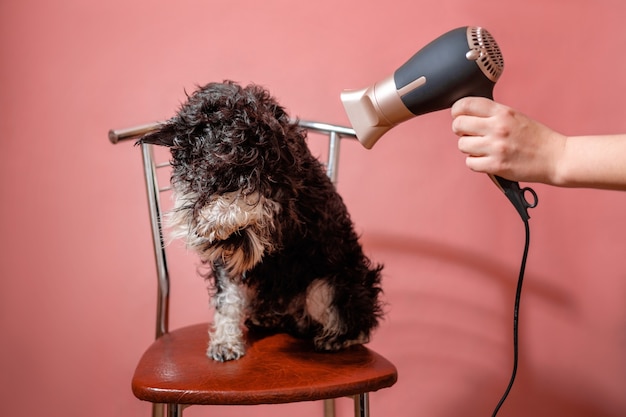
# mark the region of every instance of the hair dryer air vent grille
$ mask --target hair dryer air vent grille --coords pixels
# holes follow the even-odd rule
[[[482,71],[491,81],[496,82],[499,78],[503,70],[504,63],[501,51],[492,35],[486,30],[480,27],[468,27],[468,41],[471,48],[480,53],[479,57],[476,61]]]

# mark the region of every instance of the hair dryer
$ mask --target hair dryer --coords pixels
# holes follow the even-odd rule
[[[480,96],[493,99],[493,89],[502,72],[504,63],[500,49],[490,33],[483,28],[470,26],[458,28],[446,33],[425,46],[390,76],[366,88],[359,90],[347,90],[341,93],[341,99],[351,124],[361,144],[368,149],[372,148],[381,136],[395,126],[416,116],[448,108],[458,99],[469,96]],[[502,190],[520,214],[523,220],[529,220],[527,209],[537,205],[537,196],[531,188],[520,189],[519,184],[497,176],[490,175],[495,184]],[[532,203],[527,202],[524,195],[527,190],[533,195]]]

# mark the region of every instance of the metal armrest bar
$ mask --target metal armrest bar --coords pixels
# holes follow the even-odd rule
[[[111,129],[108,133],[109,140],[114,144],[116,144],[121,141],[137,139],[146,134],[157,130],[162,124],[162,122],[155,122],[148,124],[140,125],[133,127],[118,129]],[[337,125],[303,120],[299,120],[298,123],[301,126],[310,130],[330,134],[332,131],[342,137],[349,137],[356,138],[356,134],[353,128]]]
[[[142,136],[146,134],[154,131],[158,129],[162,122],[155,122],[153,123],[145,124],[127,128],[117,129],[113,129],[109,130],[108,135],[109,140],[114,144],[118,143],[120,141],[124,141],[134,139],[138,139]]]
[[[155,258],[157,270],[158,290],[156,328],[156,339],[168,332],[169,297],[170,291],[169,273],[164,246],[164,242],[162,226],[162,211],[158,193],[170,190],[171,186],[159,187],[156,171],[161,168],[168,167],[170,162],[156,163],[154,157],[152,145],[142,144],[141,148],[143,157],[144,173],[146,184]],[[298,124],[307,130],[328,135],[329,139],[326,172],[334,185],[337,181],[341,138],[356,139],[355,131],[347,127],[311,121],[299,120]],[[110,130],[108,136],[110,141],[115,144],[121,141],[137,140],[142,136],[158,129],[163,123],[157,122],[123,129]]]

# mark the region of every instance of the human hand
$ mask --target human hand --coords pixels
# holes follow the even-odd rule
[[[554,183],[558,168],[558,163],[565,147],[566,137],[509,107],[485,98],[477,97],[466,97],[456,102],[450,110],[453,118],[452,130],[459,137],[458,149],[466,155],[466,164],[471,170],[500,176],[515,181]]]

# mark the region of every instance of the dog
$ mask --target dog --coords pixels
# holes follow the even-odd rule
[[[202,86],[186,98],[176,115],[142,138],[138,142],[170,147],[174,206],[166,218],[173,238],[182,238],[208,268],[205,275],[211,282],[211,299],[215,309],[207,355],[215,361],[236,360],[245,354],[246,329],[288,333],[301,338],[310,338],[317,351],[332,351],[367,342],[383,315],[380,298],[382,265],[373,263],[364,254],[345,204],[324,171],[323,165],[311,153],[306,143],[306,130],[298,126],[266,89],[254,84],[243,87],[231,80]]]

